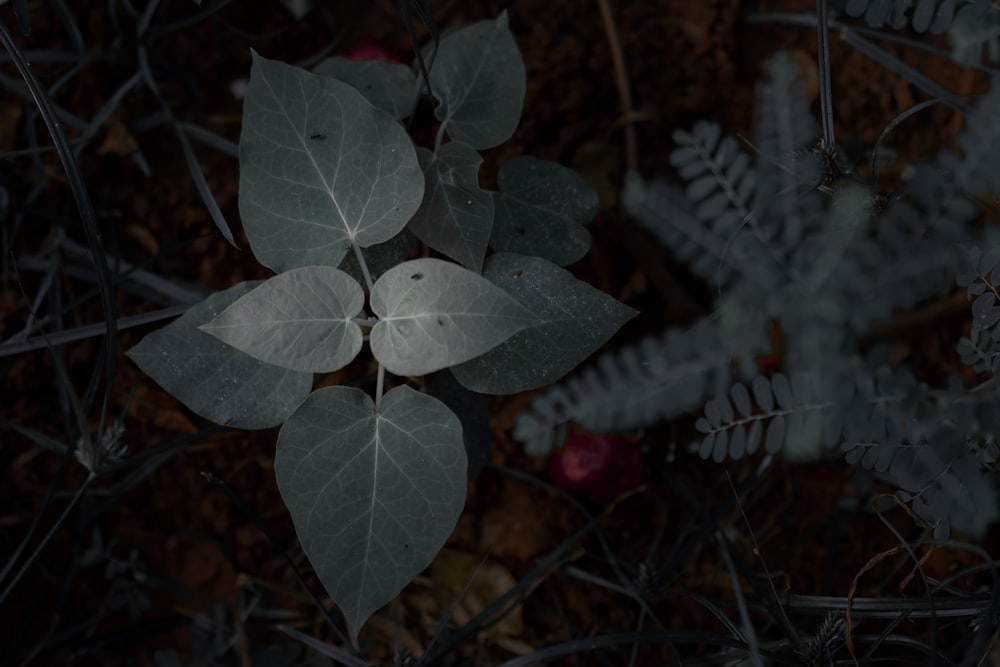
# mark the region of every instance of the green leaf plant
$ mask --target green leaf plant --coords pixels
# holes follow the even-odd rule
[[[635,312],[576,278],[562,266],[582,258],[591,240],[584,226],[597,211],[597,196],[575,172],[550,161],[519,157],[500,166],[498,193],[479,188],[480,151],[507,141],[516,129],[525,90],[525,69],[505,14],[451,33],[422,52],[429,65],[429,87],[406,65],[327,60],[310,72],[254,54],[240,143],[240,213],[255,258],[277,273],[268,280],[242,283],[209,297],[171,324],[147,336],[128,354],[146,373],[200,416],[224,425],[255,429],[282,424],[274,457],[277,482],[307,556],[354,633],[432,560],[455,527],[465,501],[467,457],[460,417],[409,379],[449,369],[466,391],[511,395],[559,380],[612,336]],[[312,391],[314,374],[342,370],[358,357],[367,341],[376,378],[373,396],[355,387],[335,386]],[[416,147],[400,121],[412,115],[422,91],[431,90],[438,129],[433,148]],[[446,258],[410,258],[413,236]]]

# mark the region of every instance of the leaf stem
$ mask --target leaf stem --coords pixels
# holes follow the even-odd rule
[[[377,375],[375,397],[374,399],[376,411],[379,410],[381,399],[383,395],[385,372],[385,367],[381,364],[379,364]]]
[[[445,132],[445,128],[447,124],[447,119],[440,123],[435,139],[434,150],[435,155],[437,154],[439,149],[442,144]]]
[[[373,281],[360,247],[352,240],[351,244],[363,275],[368,292],[370,293],[373,288]]]

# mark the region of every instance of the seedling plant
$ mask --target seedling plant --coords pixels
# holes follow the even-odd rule
[[[447,371],[468,391],[506,395],[549,384],[566,374],[609,338],[635,312],[561,268],[585,255],[591,239],[584,226],[597,210],[597,196],[576,173],[557,164],[522,155],[499,166],[497,192],[479,187],[480,151],[505,142],[517,127],[525,89],[524,64],[504,15],[454,31],[426,48],[427,80],[405,65],[331,58],[311,72],[254,54],[240,141],[240,212],[253,255],[277,275],[264,281],[247,281],[213,295],[134,347],[128,355],[157,382],[201,416],[229,427],[256,429],[280,424],[274,472],[304,549],[322,583],[343,612],[353,634],[431,561],[453,530],[464,503],[468,464],[461,417],[411,379]],[[375,379],[373,392],[342,385],[313,390],[314,374],[340,372],[358,358],[367,342]],[[422,90],[431,92],[438,127],[432,148],[416,147],[401,122],[414,114]],[[439,255],[409,259],[416,238]]]

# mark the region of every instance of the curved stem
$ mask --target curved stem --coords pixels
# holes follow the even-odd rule
[[[434,152],[436,155],[442,143],[445,133],[445,128],[447,124],[447,120],[443,120],[439,126],[435,139]]]
[[[0,42],[7,51],[22,77],[41,116],[49,131],[76,203],[84,233],[95,269],[100,297],[104,313],[105,347],[105,389],[99,423],[98,432],[103,434],[106,415],[109,410],[117,360],[117,307],[106,256],[100,241],[97,217],[73,152],[62,128],[51,100],[4,25],[0,22]]]

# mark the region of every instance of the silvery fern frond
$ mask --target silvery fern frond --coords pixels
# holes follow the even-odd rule
[[[589,430],[605,431],[635,428],[680,415],[700,405],[706,398],[729,386],[731,379],[731,354],[713,321],[707,318],[687,329],[669,328],[662,336],[649,338],[598,358],[597,362],[535,397],[528,410],[519,414],[512,434],[531,455],[543,455],[552,449],[553,434],[560,425],[572,420]]]
[[[755,138],[757,152],[757,195],[753,211],[771,248],[777,247],[782,257],[787,259],[803,239],[820,227],[824,217],[824,198],[817,188],[825,176],[820,152],[815,147],[820,132],[799,82],[801,71],[787,51],[778,51],[766,65],[770,78],[761,84],[758,96]]]
[[[857,17],[863,15],[868,25],[874,28],[880,28],[887,25],[898,31],[908,27],[918,33],[947,34],[952,47],[955,61],[965,64],[975,64],[982,61],[984,49],[989,62],[1000,62],[1000,14],[992,0],[849,0],[846,6],[848,16]]]
[[[848,15],[854,17],[864,16],[866,22],[870,27],[879,28],[887,25],[898,30],[911,26],[918,33],[929,32],[933,34],[942,34],[948,30],[960,9],[974,3],[970,0],[848,0],[845,10]]]

